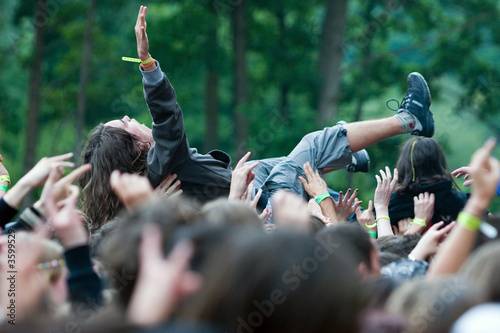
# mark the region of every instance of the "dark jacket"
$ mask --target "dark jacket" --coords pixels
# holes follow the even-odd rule
[[[150,72],[143,72],[144,94],[153,121],[152,130],[155,143],[148,153],[148,174],[151,184],[155,187],[169,174],[175,173],[180,181],[183,194],[193,197],[202,202],[223,196],[227,197],[229,193],[232,171],[230,166],[231,160],[228,154],[215,149],[207,154],[199,154],[196,149],[190,148],[184,128],[182,111],[176,100],[176,94],[171,84],[157,63],[157,68]]]
[[[392,194],[389,206],[389,215],[392,225],[397,225],[397,222],[401,219],[409,217],[414,217],[414,204],[413,197],[425,192],[434,193],[435,197],[434,214],[432,219],[432,223],[443,221],[447,224],[456,219],[458,214],[463,208],[468,198],[467,194],[464,192],[455,190],[452,186],[452,180],[447,180],[427,185],[422,183],[415,192],[409,193],[399,194],[395,192]]]

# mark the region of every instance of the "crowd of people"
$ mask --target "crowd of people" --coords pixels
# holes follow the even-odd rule
[[[141,5],[135,27],[145,99],[152,118],[152,129],[127,116],[98,125],[90,134],[81,157],[81,165],[74,169],[73,153],[43,158],[9,190],[10,178],[0,155],[0,270],[1,331],[44,332],[466,332],[494,332],[500,324],[500,246],[495,218],[487,210],[499,187],[500,163],[491,155],[496,143],[490,139],[474,153],[469,165],[449,173],[443,151],[435,140],[430,91],[423,76],[416,72],[407,75],[408,89],[394,117],[351,123],[341,122],[304,136],[288,156],[252,161],[248,152],[232,170],[230,156],[219,149],[203,155],[189,145],[175,91],[156,60],[151,57],[146,30],[146,7]],[[369,158],[365,148],[388,138],[408,133],[416,136],[405,142],[394,170],[388,166],[374,175],[377,185],[372,200],[364,204],[357,199],[358,190],[333,191],[321,177],[326,173],[345,168],[352,172],[369,172]],[[39,187],[44,188],[35,204],[16,215],[25,195]],[[465,176],[470,195],[460,191],[453,180]]]

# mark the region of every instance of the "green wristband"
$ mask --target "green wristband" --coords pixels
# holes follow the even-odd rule
[[[425,220],[417,218],[414,218],[411,223],[413,223],[424,227],[424,229],[427,225]]]
[[[466,229],[470,230],[471,231],[477,231],[479,228],[481,224],[481,219],[469,213],[463,211],[459,213],[457,220],[458,224]]]
[[[8,188],[8,186],[6,185],[0,184],[0,191],[2,191],[7,192]]]
[[[374,231],[368,231],[368,233],[367,231],[368,235],[376,239],[377,237],[377,233]]]
[[[315,201],[319,204],[325,199],[329,197],[330,197],[332,196],[328,193],[324,193],[320,195],[315,198]]]

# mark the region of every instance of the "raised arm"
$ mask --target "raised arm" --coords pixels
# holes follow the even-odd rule
[[[457,218],[457,225],[451,233],[442,248],[438,253],[428,272],[428,277],[433,277],[437,276],[457,273],[460,268],[469,255],[473,248],[482,217],[495,195],[499,179],[499,175],[500,163],[494,158],[490,156],[495,146],[495,140],[490,139],[479,149],[474,154],[471,159],[470,165],[471,175],[474,180],[472,187],[472,194],[464,208]]]
[[[389,204],[391,195],[394,189],[398,179],[398,174],[397,169],[394,169],[394,177],[392,178],[390,170],[388,166],[386,166],[385,171],[380,170],[381,177],[376,174],[377,185],[374,196],[374,204],[377,218],[376,218],[378,238],[379,237],[390,235],[394,235],[391,225],[389,217]]]
[[[135,27],[135,31],[137,43],[137,51],[139,57],[143,63],[142,69],[147,72],[148,71],[153,71],[157,67],[149,52],[149,43],[146,31],[147,25],[145,18],[147,13],[147,6],[141,6],[139,12],[136,23]]]
[[[146,31],[147,26],[146,19],[147,7],[141,6],[137,18],[135,29],[138,55],[142,62],[140,67],[143,77],[144,95],[153,121],[152,132],[155,143],[151,148],[148,155],[148,176],[154,188],[183,161],[182,158],[175,158],[174,155],[180,150],[187,149],[187,144],[182,116],[182,111],[176,99],[176,95],[175,91],[163,72],[162,72],[158,62],[152,58],[149,52],[149,43]]]

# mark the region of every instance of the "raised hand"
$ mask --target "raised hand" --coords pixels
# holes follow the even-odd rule
[[[472,193],[467,205],[466,206],[470,210],[469,212],[479,217],[484,213],[495,195],[498,185],[500,164],[498,160],[490,156],[495,146],[496,142],[494,139],[489,139],[481,148],[476,151],[472,157],[469,165],[470,171],[470,176],[474,179],[474,183],[472,185]]]
[[[250,152],[247,152],[238,162],[232,174],[231,180],[230,191],[228,199],[241,200],[246,191],[247,191],[248,187],[255,177],[255,175],[252,170],[258,165],[258,161],[250,164],[244,165],[247,161],[251,154]]]
[[[377,230],[373,228],[375,227],[370,228],[367,226],[373,225],[375,221],[375,216],[373,212],[373,203],[370,199],[367,210],[362,211],[359,205],[356,209],[356,217],[357,221],[362,228],[366,231],[375,231]],[[356,201],[358,202],[357,198]]]
[[[427,223],[431,221],[434,213],[434,209],[435,195],[432,193],[424,192],[426,193],[420,193],[418,197],[416,195],[414,198],[414,210],[415,218],[421,219],[426,221]]]
[[[52,157],[44,157],[26,174],[17,182],[15,186],[4,195],[4,199],[12,208],[17,208],[18,206],[26,195],[28,193],[35,188],[44,185],[52,169],[57,168],[62,172],[63,168],[68,167],[74,167],[74,163],[67,160],[73,156],[73,152]]]
[[[446,226],[441,228],[445,223],[441,221],[433,225],[422,237],[416,246],[410,254],[414,259],[419,260],[426,260],[432,255],[436,254],[439,249],[439,245],[443,242],[447,235],[455,225],[455,221]]]
[[[463,186],[467,187],[471,185],[472,185],[473,181],[470,174],[471,174],[471,168],[467,166],[463,166],[465,167],[461,167],[455,170],[451,173],[454,177],[459,178],[460,178],[463,176],[464,176],[464,180],[466,180],[463,184]]]
[[[201,276],[189,270],[189,261],[194,251],[193,246],[190,242],[184,241],[176,245],[166,259],[162,256],[163,239],[161,230],[155,225],[149,225],[143,230],[139,253],[139,275],[130,302],[127,312],[127,316],[132,323],[141,326],[153,326],[167,321],[174,310],[178,302],[197,291],[201,285]]]
[[[382,170],[380,170],[381,177],[378,175],[375,176],[377,181],[377,186],[375,191],[374,200],[374,205],[378,215],[379,214],[377,210],[384,210],[388,208],[392,192],[393,192],[396,184],[398,180],[398,174],[397,169],[394,169],[394,177],[392,178],[390,170],[388,166],[385,167],[385,172]]]
[[[117,170],[112,172],[110,179],[110,184],[112,189],[121,201],[129,211],[132,211],[143,204],[153,197],[153,189],[148,179],[145,177],[135,174],[121,173]]]
[[[323,179],[319,174],[318,170],[314,171],[311,166],[309,162],[306,162],[303,166],[304,171],[307,179],[305,179],[301,176],[299,176],[299,179],[303,185],[305,190],[309,196],[314,198],[320,195],[328,192],[328,188],[326,183]]]
[[[54,197],[49,190],[46,194],[46,209],[49,220],[49,222],[56,232],[57,235],[63,246],[67,249],[87,244],[88,240],[88,232],[83,225],[81,213],[77,210],[77,203],[79,195],[79,188],[75,185],[69,185],[69,196],[58,205],[57,205]]]
[[[147,60],[151,56],[149,53],[149,43],[146,31],[147,25],[146,21],[147,7],[145,6],[141,6],[138,15],[135,27],[135,31],[137,44],[137,50],[139,58],[143,61]]]
[[[62,168],[70,168],[74,167],[74,163],[67,161],[69,158],[73,157],[73,153],[69,153],[65,154],[51,157],[44,157],[22,178],[23,182],[30,186],[32,189],[43,185],[47,179],[50,172],[53,167]]]
[[[356,210],[363,201],[355,201],[356,197],[358,193],[358,188],[351,194],[351,189],[349,188],[346,193],[344,198],[342,191],[340,191],[338,201],[333,200],[333,204],[337,218],[339,222],[345,222]]]
[[[176,174],[170,174],[154,189],[154,193],[160,195],[160,196],[171,197],[175,197],[181,195],[183,191],[180,188],[181,183],[180,180],[175,181],[177,176]]]
[[[39,200],[33,205],[45,215],[46,207],[47,193],[51,192],[53,199],[56,203],[57,206],[59,202],[65,199],[71,194],[71,190],[70,185],[77,179],[82,175],[87,172],[91,169],[91,164],[85,164],[74,170],[68,175],[61,179],[63,174],[63,170],[59,167],[53,166],[50,172],[47,180],[43,188],[42,193]]]
[[[289,228],[302,231],[308,233],[308,223],[310,215],[307,207],[307,203],[298,195],[282,190],[276,193],[272,198],[273,212],[273,218],[276,224],[281,228]]]

